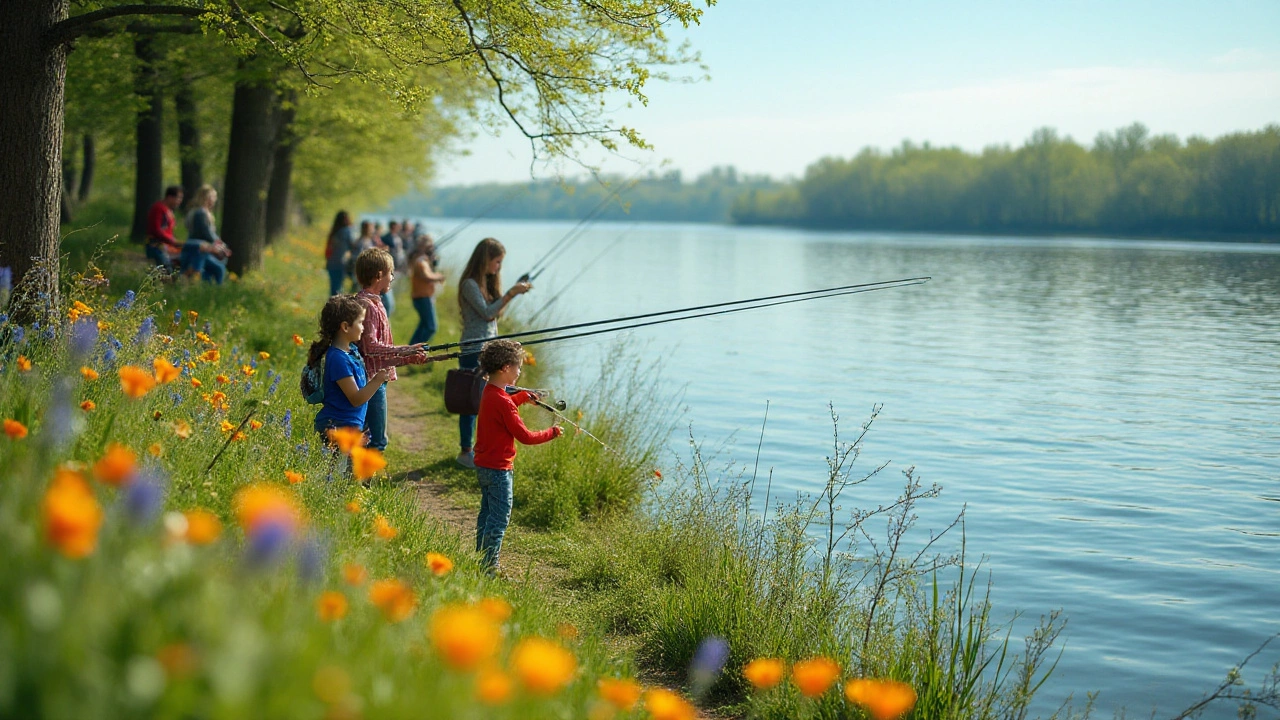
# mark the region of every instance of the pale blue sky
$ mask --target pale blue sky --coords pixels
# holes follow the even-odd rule
[[[783,176],[802,174],[804,167],[823,155],[852,155],[865,146],[892,147],[907,139],[976,150],[988,144],[1019,144],[1037,127],[1050,125],[1086,144],[1099,132],[1140,120],[1157,133],[1210,136],[1280,122],[1280,0],[1157,2],[1122,0],[1062,2],[935,1],[725,0],[705,12],[702,25],[678,34],[701,52],[712,79],[692,85],[653,84],[648,89],[649,107],[619,110],[616,122],[638,128],[657,149],[652,153],[627,153],[644,161],[659,160],[692,176],[716,165],[734,164],[742,171]],[[484,132],[461,144],[471,154],[440,163],[439,184],[528,179],[531,155],[525,140],[509,128],[496,138]],[[610,159],[605,166],[624,172],[634,165]],[[554,175],[555,167],[538,166],[537,176]]]

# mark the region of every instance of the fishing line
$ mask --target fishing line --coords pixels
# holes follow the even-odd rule
[[[538,309],[533,315],[528,318],[527,322],[532,323],[556,302],[563,294],[593,266],[606,256],[610,251],[616,247],[638,227],[638,221],[635,222],[592,260],[581,268],[577,274],[562,286],[560,290]]]
[[[624,191],[633,188],[639,181],[639,176],[648,166],[640,168],[622,183],[613,189],[583,218],[564,236],[557,241],[543,256],[536,261],[531,269],[519,278],[518,282],[530,282],[543,272],[552,260],[583,236],[587,226],[606,210],[608,205]]]
[[[450,229],[441,239],[434,243],[437,250],[459,235],[464,230],[494,210],[508,203],[522,192],[527,190],[527,186],[522,184],[513,188],[493,202],[481,209],[480,213]]]

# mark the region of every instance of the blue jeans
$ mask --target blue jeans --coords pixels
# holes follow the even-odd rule
[[[189,276],[193,277],[203,271],[206,259],[208,254],[202,251],[202,241],[188,241],[183,245],[180,256],[180,262],[183,272]]]
[[[389,320],[394,311],[395,304],[393,288],[388,288],[387,292],[380,295],[380,298]]]
[[[491,569],[497,567],[502,541],[510,519],[513,500],[513,470],[498,470],[476,467],[478,483],[482,494],[480,510],[477,520],[476,541],[476,550],[484,553],[483,565]]]
[[[366,417],[364,429],[369,435],[369,448],[385,451],[388,444],[387,427],[387,385],[383,384],[374,394],[368,402],[366,410]]]
[[[167,252],[162,246],[158,245],[148,244],[145,248],[145,254],[147,258],[154,262],[156,266],[162,267],[168,272],[173,272],[173,263]]]
[[[412,303],[419,316],[419,323],[410,340],[410,345],[429,342],[437,330],[437,322],[434,299],[430,297],[412,298]]]
[[[460,449],[464,452],[470,451],[472,447],[476,415],[459,415]],[[460,355],[459,360],[459,367],[465,369],[479,368],[479,352]]]
[[[344,266],[327,266],[327,271],[329,278],[329,293],[330,297],[341,294],[343,282],[346,277],[346,271]]]
[[[224,282],[227,273],[226,264],[224,260],[206,254],[205,256],[201,273],[203,280],[220,285]]]

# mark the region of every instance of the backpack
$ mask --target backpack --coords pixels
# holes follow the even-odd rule
[[[301,373],[300,380],[300,392],[308,404],[322,404],[324,400],[324,389],[323,385],[326,359],[323,355],[321,361],[318,366],[305,365]]]

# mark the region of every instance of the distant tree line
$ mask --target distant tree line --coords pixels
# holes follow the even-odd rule
[[[995,146],[978,153],[906,142],[889,153],[867,148],[851,159],[826,157],[809,166],[801,179],[776,188],[747,190],[737,198],[731,209],[731,221],[746,224],[782,224],[824,228],[1007,233],[1100,233],[1156,235],[1225,235],[1280,240],[1280,125],[1270,125],[1260,131],[1231,133],[1212,141],[1194,136],[1183,142],[1173,135],[1153,135],[1140,123],[1111,132],[1100,133],[1089,149],[1047,127],[1036,131],[1022,147]]]

